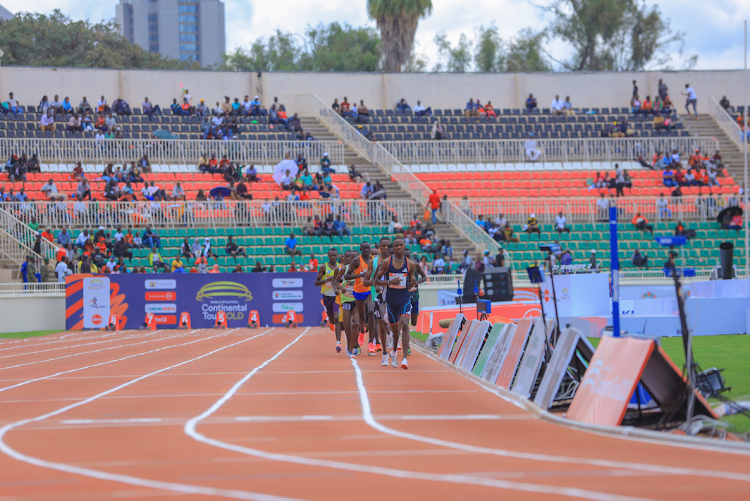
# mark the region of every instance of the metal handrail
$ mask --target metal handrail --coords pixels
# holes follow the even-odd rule
[[[0,298],[27,297],[65,297],[65,284],[57,282],[49,282],[45,283],[12,283],[0,284]]]
[[[0,228],[5,232],[2,239],[4,247],[7,245],[6,241],[11,240],[16,242],[16,247],[20,246],[24,249],[22,254],[17,254],[18,259],[14,259],[19,266],[25,259],[27,255],[32,254],[40,258],[50,258],[54,257],[56,251],[56,247],[45,239],[41,239],[41,255],[35,253],[33,249],[38,233],[30,228],[25,222],[15,216],[6,209],[12,209],[14,204],[8,204],[0,208]]]
[[[456,140],[386,141],[377,143],[393,155],[400,162],[406,164],[438,165],[443,164],[524,164],[534,166],[547,163],[603,162],[607,163],[618,162],[637,161],[640,155],[649,160],[658,151],[671,151],[675,149],[681,152],[691,152],[700,147],[704,152],[712,152],[720,149],[717,138],[690,136],[689,137],[637,138],[588,138],[566,139],[536,139],[534,149],[539,151],[539,156],[535,163],[530,163],[525,139],[508,140]],[[567,170],[573,166],[562,165]]]
[[[236,140],[231,141],[207,140],[111,139],[103,142],[92,139],[24,139],[0,138],[0,158],[7,158],[13,154],[36,154],[45,163],[69,164],[79,162],[86,164],[122,164],[137,160],[146,154],[152,164],[197,164],[202,154],[214,154],[219,158],[226,154],[230,161],[248,164],[275,165],[284,158],[284,154],[288,152],[294,156],[299,153],[314,163],[327,152],[334,164],[344,164],[344,145],[336,141],[258,141]]]
[[[708,105],[709,103],[709,114],[716,122],[722,130],[734,143],[741,151],[745,148],[747,142],[743,140],[742,130],[733,118],[716,100],[713,96],[709,96]]]

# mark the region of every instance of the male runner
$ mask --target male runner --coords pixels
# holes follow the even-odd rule
[[[355,280],[354,291],[354,295],[360,319],[364,319],[361,327],[364,328],[366,323],[369,334],[368,347],[368,355],[373,356],[376,354],[375,341],[374,317],[367,314],[371,312],[372,297],[370,287],[363,282],[367,276],[368,267],[374,258],[371,255],[371,244],[368,242],[362,242],[360,246],[360,255],[353,258],[344,277],[347,280]],[[360,346],[364,344],[364,335],[361,328],[358,341]]]
[[[365,283],[371,285],[373,299],[373,315],[376,319],[376,323],[379,334],[379,343],[376,348],[378,351],[383,350],[381,365],[388,366],[388,353],[389,349],[387,345],[389,334],[388,324],[386,323],[387,315],[387,311],[385,301],[385,288],[381,287],[375,287],[374,282],[375,274],[378,268],[378,264],[389,259],[390,254],[391,240],[387,237],[382,237],[379,243],[378,256],[373,258],[368,267]]]
[[[329,323],[334,326],[336,338],[336,353],[341,352],[341,325],[338,321],[338,306],[336,302],[337,295],[334,282],[335,276],[338,266],[337,262],[338,252],[336,248],[330,248],[328,252],[328,262],[323,266],[319,268],[315,283],[316,286],[320,286],[323,297],[323,301],[328,317]]]
[[[416,327],[419,315],[419,290],[418,288],[419,284],[424,283],[427,279],[426,275],[418,261],[411,259],[411,251],[407,248],[405,252],[405,257],[415,264],[415,270],[416,274],[412,277],[410,277],[410,282],[414,285],[410,289],[411,309],[411,325]],[[411,355],[409,348],[407,355]]]
[[[345,280],[341,282],[353,257],[354,251],[346,251],[341,261],[341,265],[336,272],[335,281],[336,286],[340,294],[340,300],[343,314],[340,318],[343,322],[343,328],[347,337],[347,356],[351,358],[362,352],[357,342],[359,327],[359,317],[354,296],[354,280]]]
[[[409,369],[407,360],[409,349],[409,322],[411,311],[411,300],[409,292],[409,288],[414,285],[412,281],[416,273],[416,266],[414,262],[407,259],[404,254],[406,246],[403,238],[396,238],[393,243],[393,253],[387,261],[383,261],[378,267],[375,281],[375,285],[386,287],[386,299],[388,319],[393,335],[393,348],[390,354],[392,367],[398,367],[397,352],[396,347],[398,346],[399,334],[403,336],[403,353],[401,365],[402,369]]]

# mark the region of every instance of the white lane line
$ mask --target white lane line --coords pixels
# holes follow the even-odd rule
[[[90,343],[75,345],[64,346],[60,347],[37,351],[20,353],[16,353],[11,355],[0,356],[0,359],[19,357],[23,356],[60,350],[80,347],[113,342],[118,340],[111,339],[113,340],[98,341]]]
[[[0,371],[47,362],[75,357],[105,351],[116,349],[124,347],[135,346],[142,344],[161,341],[166,339],[170,339],[176,337],[184,337],[186,334],[177,334],[161,338],[156,338],[138,343],[115,346],[84,352],[77,353],[54,358],[20,364],[4,367],[0,367]]]
[[[398,478],[474,485],[528,492],[569,496],[578,499],[589,499],[597,501],[642,501],[648,498],[622,496],[580,489],[531,484],[457,474],[442,474],[419,472],[319,459],[267,452],[210,438],[196,431],[197,424],[209,417],[237,393],[238,389],[261,369],[275,360],[305,335],[306,331],[264,363],[254,369],[238,382],[221,398],[202,414],[191,419],[185,425],[184,430],[187,435],[200,442],[228,450],[261,458],[309,466],[314,466],[381,475]],[[378,439],[378,435],[366,438]]]
[[[159,423],[163,420],[160,418],[132,418],[128,419],[111,419],[105,420],[83,419],[63,420],[59,421],[63,424],[110,424],[133,423]]]
[[[121,362],[130,358],[138,357],[161,351],[197,343],[218,337],[224,336],[227,332],[199,339],[181,344],[174,344],[170,346],[166,346],[152,350],[146,351],[125,357],[110,360],[96,364],[89,365],[52,374],[34,379],[30,379],[14,385],[0,388],[0,393],[29,384],[67,374],[105,365],[112,364],[116,362]],[[137,346],[141,344],[152,343],[158,341],[165,341],[174,337],[183,337],[181,336],[171,336],[156,340],[144,341],[138,343],[126,345],[129,346]],[[204,329],[195,329],[189,333],[191,334]],[[51,398],[45,401],[53,401]],[[36,402],[40,400],[32,400]]]
[[[463,444],[404,432],[387,427],[378,422],[372,414],[368,396],[363,380],[362,373],[355,359],[351,359],[356,375],[363,411],[363,418],[368,425],[377,430],[390,435],[443,447],[447,447],[476,453],[521,459],[559,463],[571,463],[619,469],[626,469],[667,474],[709,477],[743,481],[750,481],[750,475],[746,474],[720,471],[657,465],[641,463],[633,463],[609,460],[560,456],[532,453],[528,453]]]
[[[14,350],[22,348],[31,348],[40,347],[63,343],[88,341],[93,340],[100,341],[106,337],[121,334],[128,334],[123,339],[148,336],[160,332],[165,332],[163,331],[149,332],[146,334],[139,331],[131,330],[125,330],[114,332],[104,335],[86,337],[70,340],[62,340],[62,338],[55,338],[46,342],[42,342],[35,344],[22,345],[5,348],[0,348],[0,351],[5,351]],[[97,331],[88,331],[89,335]],[[28,338],[23,341],[27,341],[30,339],[37,339],[35,338]]]
[[[9,424],[0,428],[0,451],[13,458],[33,465],[104,480],[158,489],[162,489],[189,494],[197,494],[255,501],[299,501],[294,499],[251,492],[160,481],[120,474],[105,472],[61,463],[57,463],[25,455],[17,451],[4,442],[4,437],[10,431],[23,425],[42,421],[46,419],[63,413],[96,400],[103,396],[110,394],[132,385],[149,377],[204,358],[229,348],[239,345],[268,333],[274,329],[270,329],[265,332],[212,351],[198,357],[155,371],[122,384],[99,394],[49,413],[43,415]]]

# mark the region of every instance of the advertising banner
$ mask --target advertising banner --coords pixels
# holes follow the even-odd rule
[[[599,273],[592,274],[558,275],[554,277],[558,313],[560,317],[609,316],[611,311],[609,292],[609,278],[607,274]],[[555,313],[553,298],[554,297],[551,280],[548,276],[546,280],[542,285],[542,289],[544,313],[549,317],[554,317]]]
[[[319,288],[314,285],[316,275],[312,273],[241,273],[235,274],[131,274],[93,275],[71,275],[66,278],[66,326],[67,330],[96,329],[104,327],[110,314],[116,315],[124,325],[123,329],[135,329],[143,326],[147,314],[153,314],[157,328],[177,328],[179,315],[185,312],[190,315],[192,328],[213,328],[217,312],[225,311],[230,328],[247,326],[251,311],[258,311],[260,326],[283,326],[286,311],[294,310],[297,324],[301,326],[319,326],[323,309]]]

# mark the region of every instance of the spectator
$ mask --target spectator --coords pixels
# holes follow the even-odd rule
[[[40,120],[39,127],[42,133],[44,133],[48,131],[54,133],[55,129],[54,121],[54,117],[51,110],[47,110],[42,116]]]
[[[163,114],[158,104],[153,106],[148,97],[145,97],[142,104],[143,114],[147,116],[151,122],[153,115],[157,114],[161,115]]]
[[[59,283],[65,283],[65,276],[73,273],[68,269],[67,261],[67,257],[62,257],[55,268],[55,272]]]
[[[168,270],[169,266],[164,262],[158,250],[152,247],[149,253],[148,258],[149,265],[153,268],[154,272],[159,272],[159,270]]]
[[[662,79],[659,79],[658,86],[658,90],[659,96],[663,102],[668,96],[668,89],[667,85],[663,83]]]
[[[648,262],[648,257],[645,253],[641,253],[640,249],[636,249],[631,257],[631,261],[634,266],[638,268],[642,268],[645,267],[647,271],[649,269]]]
[[[739,235],[740,230],[742,230],[743,226],[743,220],[742,215],[738,214],[735,214],[731,219],[729,226],[730,231],[731,230],[736,230],[738,235]]]
[[[694,90],[689,84],[685,84],[685,92],[680,93],[686,96],[686,108],[688,116],[691,116],[689,108],[692,104],[695,117],[697,120],[697,96]]]
[[[720,101],[719,103],[722,108],[729,113],[734,113],[735,111],[733,107],[731,106],[730,102],[727,98],[726,96],[723,96]]]
[[[551,105],[551,111],[553,115],[565,115],[564,110],[565,106],[563,101],[561,101],[559,95],[556,95],[554,99],[552,100]]]
[[[332,163],[328,153],[324,152],[323,156],[320,161],[320,164],[322,172],[327,173],[333,172],[333,168],[332,170],[331,166]]]
[[[537,148],[537,144],[534,138],[534,133],[530,131],[528,139],[525,141],[524,145],[526,156],[530,161],[534,162],[541,156],[541,151]]]
[[[444,129],[443,131],[442,125],[440,121],[440,117],[436,117],[436,119],[434,123],[431,132],[431,136],[433,140],[441,140],[445,138]]]
[[[346,223],[342,220],[339,214],[334,222],[334,229],[339,236],[341,237],[350,235],[350,231],[347,227]]]
[[[598,271],[599,267],[596,256],[596,249],[591,249],[590,254],[589,262],[590,270],[597,271]]]
[[[342,102],[340,106],[340,114],[343,116],[350,116],[350,104],[347,97],[344,97]]]
[[[479,115],[478,111],[477,110],[477,103],[474,102],[473,98],[470,98],[466,105],[464,113],[466,118],[474,117],[478,117]]]
[[[636,115],[640,113],[645,117],[652,113],[653,109],[652,103],[650,97],[651,96],[646,96],[645,100],[640,103],[640,108],[634,112]]]
[[[570,228],[566,224],[566,218],[561,210],[555,218],[555,228],[558,233],[562,234],[563,232],[570,233]]]
[[[528,218],[525,226],[523,231],[530,234],[534,233],[538,234],[540,240],[541,238],[541,231],[538,225],[537,218],[533,212]]]
[[[631,221],[638,230],[643,231],[649,231],[653,236],[653,226],[648,224],[648,219],[639,212],[638,211]]]
[[[298,255],[302,255],[301,250],[297,249],[297,241],[295,237],[294,233],[290,233],[290,237],[286,239],[285,244],[285,253],[292,256]]]
[[[442,259],[441,254],[437,253],[433,262],[431,273],[434,274],[444,274],[446,270],[446,262]]]
[[[83,132],[82,120],[80,115],[76,114],[72,115],[70,119],[66,128],[67,131],[75,133],[76,132]]]
[[[565,96],[567,97],[563,103],[563,114],[567,116],[574,116],[575,112],[573,108],[572,109],[572,104],[569,96]]]
[[[431,116],[432,114],[431,107],[425,108],[422,104],[421,106],[421,101],[417,100],[417,104],[413,109],[415,115],[419,117],[424,116]]]
[[[150,248],[154,247],[159,248],[161,247],[161,241],[157,233],[154,232],[150,227],[151,226],[146,226],[146,228],[142,234],[142,241],[144,246],[148,246]]]
[[[23,113],[23,112],[19,106],[18,100],[14,97],[14,93],[10,91],[8,100],[6,102],[8,106],[8,110],[16,115]],[[7,112],[4,113],[7,115]]]
[[[662,177],[664,186],[670,188],[678,186],[677,182],[674,177],[674,172],[668,165],[663,172]]]
[[[49,200],[55,200],[59,192],[57,187],[52,178],[50,178],[47,184],[42,186],[39,190],[46,194]]]
[[[147,154],[145,154],[138,160],[137,165],[138,167],[143,173],[150,174],[152,171],[151,165]]]
[[[442,203],[439,195],[435,189],[429,196],[428,203],[431,213],[432,223],[433,225],[437,224],[437,219],[436,214],[441,208]]]
[[[526,101],[526,108],[531,111],[532,110],[536,108],[537,108],[537,101],[533,94],[529,94],[529,96]]]
[[[230,234],[226,247],[226,252],[227,256],[233,257],[236,264],[237,260],[237,256],[241,256],[246,257],[246,253],[245,249],[238,246],[234,241],[232,236]]]
[[[626,184],[625,173],[624,169],[617,163],[615,163],[615,185],[617,197],[624,197],[624,188]]]
[[[396,108],[404,114],[408,114],[412,111],[410,106],[408,104],[404,98],[403,97],[397,105]],[[342,104],[342,109],[343,107],[343,102]],[[346,98],[343,99],[346,101]]]
[[[90,103],[88,102],[86,97],[84,96],[80,102],[77,111],[81,114],[85,116],[87,114],[92,112],[92,109]]]

